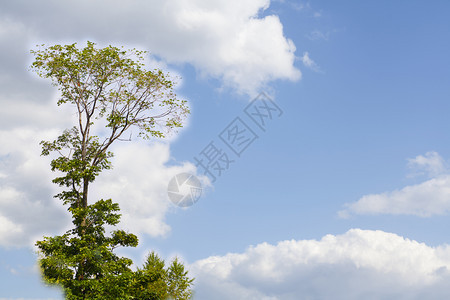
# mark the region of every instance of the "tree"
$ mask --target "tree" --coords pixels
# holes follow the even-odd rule
[[[151,252],[148,256],[143,268],[136,271],[137,277],[134,289],[134,294],[137,295],[137,299],[164,299],[169,296],[174,299],[189,299],[192,295],[192,291],[189,289],[194,279],[189,279],[183,265],[177,261],[178,259],[173,260],[171,264],[168,268],[165,268],[165,263],[155,252]]]
[[[40,256],[39,261],[45,282],[62,286],[68,299],[164,299],[170,297],[177,299],[188,299],[192,293],[191,288],[193,279],[189,279],[183,265],[176,258],[166,270],[163,262],[153,251],[142,269],[131,271],[132,259],[117,256],[113,251],[118,247],[137,247],[138,239],[135,235],[121,230],[112,231],[110,237],[105,234],[105,225],[115,226],[120,222],[119,206],[110,199],[93,201],[89,197],[89,188],[102,171],[111,168],[112,152],[108,150],[113,143],[124,139],[125,133],[135,128],[144,140],[154,137],[163,138],[167,132],[180,127],[189,110],[185,101],[177,98],[173,90],[173,81],[160,70],[146,71],[144,63],[145,51],[131,50],[110,46],[103,48],[96,48],[94,43],[88,41],[86,47],[78,49],[75,44],[67,45],[42,46],[30,52],[36,57],[30,68],[41,77],[51,79],[53,84],[59,88],[60,96],[57,105],[69,104],[76,108],[77,124],[72,128],[64,131],[55,141],[42,141],[42,156],[57,154],[51,162],[51,169],[60,175],[52,181],[63,189],[55,197],[61,200],[71,214],[74,227],[61,236],[47,237],[36,243]],[[100,134],[95,134],[99,127],[97,123],[104,123]],[[126,140],[131,140],[131,134]]]

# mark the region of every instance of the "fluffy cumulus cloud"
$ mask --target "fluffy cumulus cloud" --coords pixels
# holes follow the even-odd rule
[[[195,174],[195,166],[190,163],[173,166],[166,166],[170,159],[170,149],[169,144],[163,143],[148,145],[141,143],[130,143],[124,142],[115,147],[115,157],[113,161],[114,166],[113,170],[105,171],[92,188],[91,199],[95,200],[112,198],[116,202],[118,202],[122,210],[122,220],[120,227],[127,229],[134,233],[147,234],[153,236],[165,236],[171,228],[164,220],[167,213],[173,205],[168,199],[167,186],[173,176],[184,172]]]
[[[0,139],[7,142],[0,143],[0,246],[18,246],[29,245],[38,237],[52,232],[57,228],[61,228],[67,225],[69,221],[65,216],[64,211],[51,196],[55,191],[51,185],[52,174],[49,169],[48,162],[44,159],[40,158],[39,141],[55,134],[49,131],[45,132],[26,128],[18,128],[10,131],[0,131]]]
[[[77,21],[77,15],[86,16],[88,2],[67,2],[63,6],[57,1],[43,1],[39,3],[18,1],[0,3],[0,49],[2,53],[0,57],[0,94],[0,163],[0,247],[29,246],[44,235],[51,235],[60,233],[70,225],[70,219],[64,207],[52,196],[58,192],[50,180],[56,176],[50,172],[49,159],[40,156],[39,141],[55,139],[65,128],[71,128],[75,116],[71,107],[56,107],[57,94],[48,81],[38,79],[27,70],[32,58],[29,51],[36,42],[73,42],[85,37],[96,40],[95,35],[102,35],[100,28],[103,21],[119,20],[114,15],[104,16],[95,25],[94,10],[86,23]],[[194,171],[190,165],[182,164],[172,167],[166,165],[170,157],[170,144],[158,145],[123,143],[117,150],[117,171],[123,174],[119,183],[110,173],[99,184],[98,194],[107,190],[107,196],[120,203],[123,209],[124,221],[131,232],[160,236],[166,234],[170,228],[164,221],[164,217],[170,207],[166,197],[162,197],[170,177],[180,171]],[[134,24],[128,25],[124,22],[127,32],[117,35],[116,40],[133,32]],[[106,2],[94,2],[99,5],[95,11],[97,15],[100,6],[110,7]],[[115,39],[110,35],[98,40],[105,42]],[[134,11],[142,12],[133,5],[139,5],[136,1],[132,5]],[[134,39],[127,39],[127,43],[132,44]],[[137,34],[134,38],[136,42],[141,35]],[[95,36],[88,36],[89,29]],[[121,9],[119,5],[116,9],[118,14]],[[130,16],[128,21],[135,19]],[[64,32],[66,39],[61,37]]]
[[[412,175],[427,175],[428,179],[420,183],[407,186],[397,190],[374,194],[365,195],[355,202],[345,204],[345,209],[338,212],[339,216],[345,218],[353,214],[369,215],[380,214],[389,214],[398,215],[402,214],[409,215],[414,215],[422,217],[429,217],[433,215],[441,215],[450,213],[450,176],[444,160],[437,152],[429,152],[424,155],[420,155],[412,159],[408,159],[408,165],[413,171]]]
[[[280,79],[297,80],[301,75],[294,65],[296,48],[292,41],[284,36],[282,24],[276,15],[260,16],[270,5],[270,0],[231,1],[217,0],[212,1],[196,0],[192,1],[178,0],[160,1],[152,0],[148,1],[136,0],[128,1],[118,0],[108,1],[104,0],[94,1],[85,0],[77,1],[64,1],[48,0],[36,2],[20,0],[3,3],[0,13],[0,19],[8,20],[30,35],[28,47],[33,43],[52,42],[73,42],[88,39],[102,43],[115,43],[133,45],[147,49],[169,63],[190,63],[204,76],[210,76],[222,80],[224,86],[231,87],[242,93],[253,93],[264,84],[272,80]]]
[[[57,188],[50,182],[55,176],[50,170],[49,159],[40,156],[39,141],[53,139],[61,132],[57,129],[44,131],[28,128],[18,128],[7,131],[0,131],[0,139],[8,143],[0,143],[0,246],[28,246],[43,235],[60,233],[70,225],[69,216],[62,204],[51,196],[57,193]],[[195,173],[195,167],[189,163],[172,166],[167,165],[170,159],[170,144],[160,143],[151,144],[123,142],[115,150],[116,158],[113,159],[114,170],[108,171],[101,175],[93,187],[90,199],[92,201],[102,198],[111,198],[121,206],[123,216],[120,226],[138,234],[147,234],[153,236],[164,236],[170,229],[164,219],[171,206],[167,196],[167,184],[174,175],[184,172]]]
[[[302,74],[294,67],[295,47],[291,40],[284,36],[282,24],[277,16],[261,14],[270,6],[270,0],[230,1],[217,0],[213,1],[194,0],[144,1],[140,0],[58,1],[54,0],[34,1],[3,1],[0,5],[0,99],[0,137],[2,141],[0,145],[0,246],[17,246],[28,245],[44,234],[54,234],[62,231],[70,222],[66,211],[52,196],[56,191],[50,180],[55,176],[49,170],[48,159],[40,157],[39,140],[55,138],[63,129],[72,127],[74,115],[70,108],[56,107],[57,94],[47,81],[38,79],[27,70],[33,58],[28,51],[37,44],[70,43],[91,40],[103,45],[112,44],[151,50],[154,65],[192,64],[201,76],[219,79],[224,87],[230,87],[241,93],[252,93],[269,81],[279,79],[298,80]],[[98,185],[91,195],[100,198],[112,198],[120,203],[123,210],[123,223],[130,231],[158,236],[165,235],[170,229],[164,220],[170,206],[166,196],[167,183],[172,176],[183,171],[196,172],[192,165],[182,163],[169,167],[170,155],[170,144],[144,144],[124,143],[116,148],[115,169],[99,178]]]
[[[7,17],[0,17],[0,49],[2,53],[0,57],[0,106],[0,173],[0,246],[17,246],[32,245],[33,241],[45,234],[55,233],[66,226],[70,221],[61,207],[52,196],[56,192],[51,183],[53,176],[50,171],[48,161],[40,156],[39,141],[57,136],[58,128],[64,128],[68,126],[72,117],[66,109],[57,109],[54,92],[49,85],[37,80],[30,75],[27,68],[30,61],[29,52],[29,41],[33,34],[33,29],[28,27],[19,20]]]
[[[433,247],[390,233],[379,231],[353,229],[342,235],[328,235],[319,240],[282,241],[275,245],[264,243],[249,248],[243,253],[232,253],[222,256],[215,256],[200,260],[190,266],[197,279],[196,294],[197,299],[268,299],[273,300],[312,299],[444,299],[450,295],[450,289],[447,283],[450,278],[450,250],[449,246]]]
[[[270,4],[269,0],[232,1],[172,0],[162,2],[153,0],[145,1],[140,0],[58,1],[54,0],[34,1],[6,1],[0,4],[0,91],[0,137],[2,141],[0,148],[0,246],[16,246],[29,245],[44,234],[57,234],[70,224],[67,212],[56,199],[52,198],[56,191],[50,180],[55,176],[49,170],[49,160],[40,156],[39,140],[55,138],[64,129],[72,126],[74,115],[70,108],[56,107],[57,94],[47,81],[38,79],[27,70],[33,58],[28,51],[36,44],[69,43],[91,40],[103,45],[112,44],[151,50],[155,64],[174,66],[178,64],[192,64],[201,76],[219,79],[224,87],[230,87],[241,93],[252,93],[269,81],[279,79],[298,80],[301,75],[294,65],[295,57],[295,47],[291,40],[284,36],[282,24],[276,15],[262,15]],[[166,193],[167,183],[173,175],[182,172],[195,172],[195,168],[186,162],[170,167],[170,144],[160,144],[128,143],[124,142],[115,148],[114,171],[103,173],[90,196],[98,198],[111,198],[121,204],[123,215],[123,225],[131,231],[154,236],[163,236],[171,229],[164,219],[170,208]]]

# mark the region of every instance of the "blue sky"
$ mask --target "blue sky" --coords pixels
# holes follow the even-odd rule
[[[21,1],[0,4],[0,38],[1,42],[0,99],[3,105],[0,115],[0,259],[0,299],[62,299],[60,293],[42,285],[36,270],[33,242],[46,234],[59,234],[67,228],[68,220],[64,210],[52,197],[53,189],[47,160],[39,156],[38,140],[52,137],[71,124],[71,110],[56,108],[56,94],[48,82],[34,78],[26,69],[32,58],[28,51],[37,43],[83,43],[88,39],[101,45],[114,44],[149,50],[152,54],[151,63],[182,77],[176,93],[189,101],[192,112],[185,128],[168,141],[122,143],[116,146],[115,168],[100,178],[93,195],[110,196],[121,204],[124,216],[121,226],[139,234],[140,247],[119,251],[133,258],[138,265],[152,248],[168,260],[179,255],[196,277],[196,299],[351,299],[361,299],[364,295],[386,299],[441,299],[449,296],[450,252],[447,230],[450,225],[450,134],[450,68],[450,4],[445,1],[302,2],[298,1],[168,1],[163,5],[154,1],[116,1],[100,16],[88,12],[88,1],[67,2],[43,1],[37,4]],[[259,92],[266,92],[284,113],[270,121],[265,132],[253,127],[259,138],[238,157],[228,153],[235,161],[191,208],[181,209],[170,204],[166,193],[168,180],[180,172],[201,173],[193,159],[212,141],[219,143],[219,135],[234,118],[239,116],[252,127],[243,110]],[[135,200],[131,202],[124,195],[130,189]]]

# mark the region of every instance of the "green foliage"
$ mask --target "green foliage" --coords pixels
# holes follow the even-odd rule
[[[110,169],[113,155],[107,148],[133,126],[139,130],[139,136],[145,138],[165,136],[164,132],[182,126],[182,120],[189,112],[185,101],[177,99],[173,91],[173,82],[160,70],[147,71],[143,62],[146,51],[125,50],[110,46],[98,49],[89,41],[84,49],[78,49],[75,44],[62,46],[58,45],[31,51],[36,57],[30,68],[43,78],[50,78],[61,94],[58,105],[69,104],[77,108],[78,124],[70,130],[66,130],[55,141],[42,141],[42,156],[57,155],[51,162],[51,169],[60,174],[52,181],[63,189],[55,197],[61,200],[71,214],[74,227],[61,236],[47,237],[35,244],[39,250],[39,262],[45,282],[63,287],[67,299],[187,299],[191,297],[193,280],[188,277],[183,265],[176,258],[167,269],[164,262],[154,252],[150,253],[142,269],[132,270],[133,260],[115,255],[114,250],[118,247],[136,247],[139,241],[135,235],[121,230],[114,230],[107,236],[105,226],[115,226],[120,222],[119,206],[110,199],[88,203],[88,193],[90,185],[103,170]],[[100,119],[107,123],[100,136],[93,134],[94,122]]]
[[[136,279],[133,291],[136,299],[190,299],[192,295],[190,288],[193,282],[193,279],[189,279],[183,265],[179,263],[177,258],[172,261],[171,265],[167,268],[165,268],[165,263],[155,252],[151,252],[147,258],[143,268],[136,271]]]
[[[169,79],[161,70],[145,70],[144,59],[145,51],[139,51],[135,49],[127,50],[111,46],[99,49],[95,48],[95,43],[88,42],[86,47],[82,49],[76,48],[76,44],[68,45],[55,45],[47,48],[30,51],[35,55],[35,59],[30,68],[43,78],[51,78],[53,85],[58,87],[61,94],[58,104],[70,103],[76,105],[80,115],[84,115],[85,121],[91,122],[95,119],[104,118],[108,121],[106,127],[111,129],[113,139],[133,125],[139,127],[139,135],[145,138],[165,136],[161,128],[170,129],[182,126],[182,120],[189,111],[185,101],[177,98],[173,91],[174,82]]]
[[[131,271],[132,259],[117,256],[113,251],[119,246],[130,247],[136,247],[138,243],[137,236],[122,230],[114,230],[109,237],[105,235],[105,225],[117,225],[120,218],[118,205],[109,200],[100,200],[86,208],[71,209],[76,227],[63,235],[54,237],[44,237],[43,241],[37,242],[41,257],[39,261],[44,278],[47,283],[59,285],[63,287],[67,299],[190,299],[192,295],[191,287],[193,282],[188,276],[183,265],[175,258],[169,267],[165,269],[165,263],[154,251],[149,254],[142,269]],[[81,225],[83,219],[87,220],[85,225]]]
[[[100,200],[86,208],[71,208],[75,228],[68,231],[62,236],[50,237],[44,237],[44,241],[38,241],[37,245],[41,253],[40,265],[45,279],[48,283],[61,285],[65,290],[68,299],[106,299],[110,296],[121,298],[125,296],[133,276],[131,269],[132,261],[127,258],[119,257],[112,251],[119,246],[137,246],[138,240],[135,235],[119,230],[113,231],[110,237],[105,236],[104,224],[115,225],[119,222],[120,215],[116,213],[120,208],[110,200]],[[84,226],[82,220],[86,220]]]
[[[109,160],[114,154],[108,151],[103,150],[96,136],[88,136],[84,142],[82,141],[78,127],[74,127],[70,130],[65,130],[63,134],[54,141],[50,142],[44,141],[41,142],[42,148],[42,155],[46,156],[53,152],[57,152],[60,156],[51,161],[51,171],[60,171],[63,175],[52,180],[56,184],[69,189],[56,195],[56,197],[62,200],[64,204],[70,204],[74,207],[86,206],[88,204],[82,205],[82,193],[83,185],[93,182],[102,170],[111,169],[111,164]]]

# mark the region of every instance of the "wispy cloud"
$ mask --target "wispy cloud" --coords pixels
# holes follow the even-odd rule
[[[410,177],[424,175],[430,177],[434,177],[448,172],[448,167],[445,161],[438,153],[434,151],[430,151],[423,155],[419,155],[414,158],[408,159],[408,166],[411,171]]]
[[[331,32],[325,32],[325,33],[321,31],[316,29],[316,30],[311,31],[310,33],[306,35],[308,39],[313,40],[323,40],[327,41],[329,39],[330,33]]]
[[[345,204],[345,209],[338,212],[339,216],[345,218],[353,214],[364,215],[390,214],[395,215],[414,215],[422,217],[429,217],[435,215],[441,215],[450,213],[450,176],[444,160],[437,152],[428,152],[424,155],[420,155],[408,160],[408,165],[413,171],[415,175],[425,175],[430,178],[422,183],[407,186],[397,190],[374,194],[365,195],[355,202]]]
[[[319,66],[311,59],[308,52],[304,52],[303,57],[302,55],[301,60],[304,66],[316,72],[321,72],[321,70]]]

